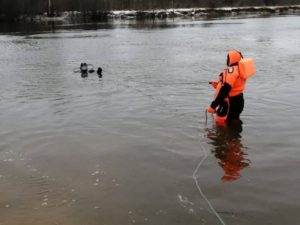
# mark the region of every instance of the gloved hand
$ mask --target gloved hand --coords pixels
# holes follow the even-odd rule
[[[218,82],[213,80],[208,83],[212,86],[212,87],[216,89]]]
[[[207,109],[208,112],[213,114],[214,113],[216,112],[215,108],[214,110],[210,105]]]

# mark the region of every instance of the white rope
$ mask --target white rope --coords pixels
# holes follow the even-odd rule
[[[199,192],[202,197],[206,202],[213,213],[215,215],[222,225],[226,225],[222,218],[221,217],[216,211],[211,203],[202,190],[202,189],[199,183],[197,178],[197,174],[199,170],[199,169],[204,162],[207,158],[207,152],[205,148],[204,148],[202,143],[200,143],[201,149],[202,147],[203,154],[203,158],[201,159],[193,173],[193,178],[195,182],[197,188]]]

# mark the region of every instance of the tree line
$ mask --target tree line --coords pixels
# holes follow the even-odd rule
[[[282,5],[300,4],[300,0],[0,0],[0,15],[13,16],[24,14],[40,14],[49,11],[49,3],[51,3],[51,9],[56,12],[69,11],[77,11],[86,12],[116,10],[147,10],[156,9],[179,8],[204,7],[214,7],[235,6],[239,6]]]

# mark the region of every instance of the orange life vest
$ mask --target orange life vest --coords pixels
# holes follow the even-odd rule
[[[231,89],[229,93],[229,97],[233,97],[243,93],[244,90],[246,85],[246,79],[242,78],[240,75],[238,66],[232,66],[234,67],[229,67],[223,71],[223,83],[226,83],[230,85],[231,87]]]
[[[240,76],[245,79],[247,79],[255,74],[256,70],[255,69],[255,64],[253,59],[251,58],[244,58],[239,61],[238,65]]]

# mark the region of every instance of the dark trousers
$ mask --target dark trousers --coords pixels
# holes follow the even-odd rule
[[[240,120],[240,115],[242,112],[244,108],[244,100],[243,93],[240,94],[236,96],[232,97],[229,98],[230,107],[227,119],[228,122],[235,120]]]

